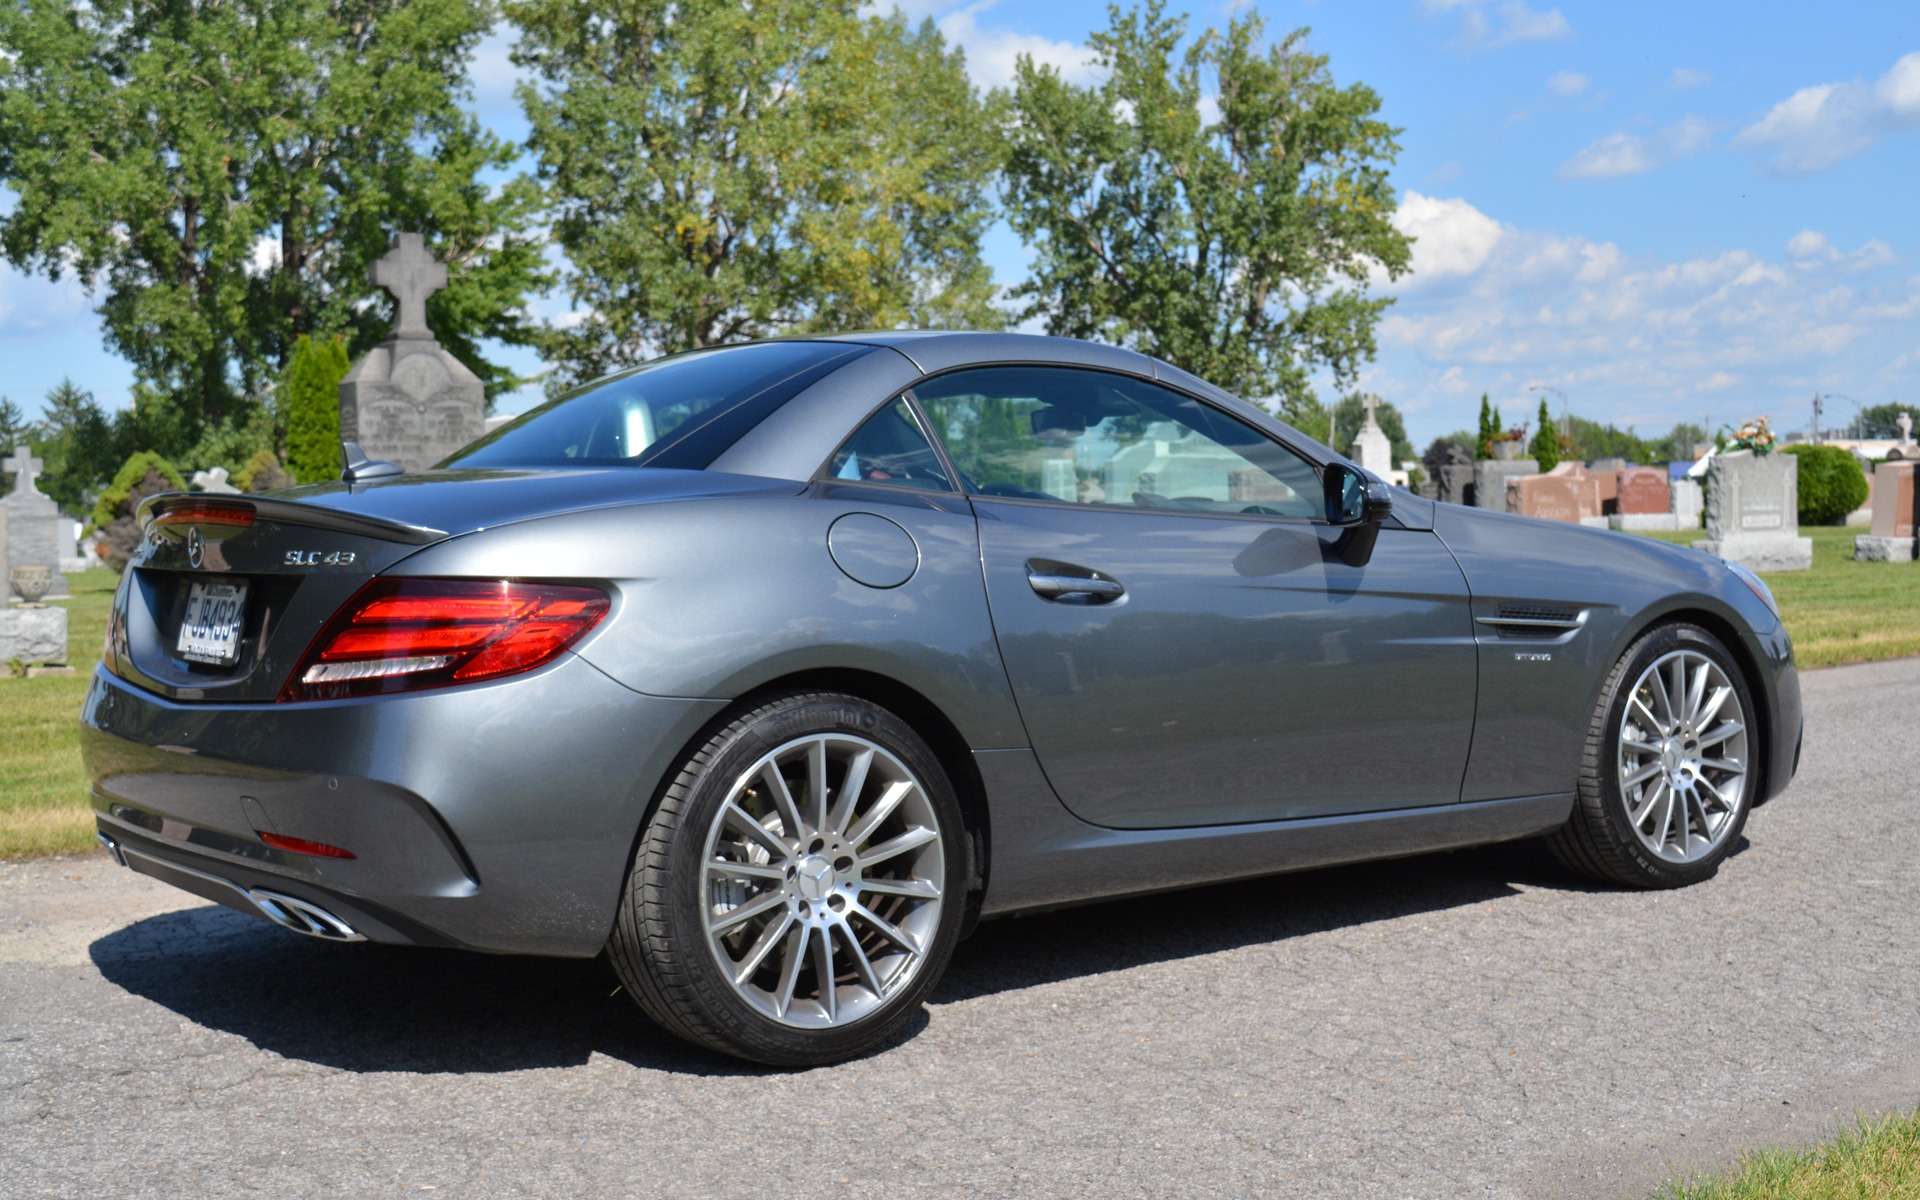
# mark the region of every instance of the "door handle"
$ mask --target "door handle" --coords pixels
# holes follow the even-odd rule
[[[1058,563],[1029,563],[1028,581],[1033,591],[1044,599],[1055,600],[1084,597],[1084,603],[1106,603],[1125,595],[1125,587],[1116,580],[1096,575],[1089,571],[1085,574],[1066,573],[1086,571],[1086,569]]]

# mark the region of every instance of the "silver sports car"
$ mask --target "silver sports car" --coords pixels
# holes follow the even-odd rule
[[[936,983],[958,938],[979,918],[1233,878],[1543,834],[1570,867],[1627,887],[1671,887],[1708,879],[1736,843],[1752,808],[1784,788],[1796,769],[1802,716],[1791,645],[1766,585],[1735,565],[1649,540],[1434,503],[1387,486],[1274,418],[1163,362],[1105,346],[1010,334],[895,333],[749,344],[665,357],[534,409],[419,476],[352,459],[340,482],[254,497],[171,494],[149,501],[82,719],[101,841],[134,870],[315,937],[610,959],[646,1013],[681,1037],[762,1063],[806,1065],[860,1055],[897,1032]]]

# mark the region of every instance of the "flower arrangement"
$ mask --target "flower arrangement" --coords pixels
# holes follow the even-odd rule
[[[1724,440],[1724,450],[1748,450],[1758,456],[1772,453],[1778,436],[1769,428],[1767,417],[1763,415],[1753,419],[1733,430]]]

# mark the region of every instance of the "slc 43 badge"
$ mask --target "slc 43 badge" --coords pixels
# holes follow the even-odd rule
[[[353,564],[356,558],[355,551],[337,551],[331,552],[288,550],[284,557],[284,565],[312,567],[317,566],[345,566]]]

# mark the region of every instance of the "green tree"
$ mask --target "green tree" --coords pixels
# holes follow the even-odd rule
[[[1489,396],[1483,392],[1481,401],[1475,457],[1484,460],[1492,458],[1492,444],[1504,434],[1505,430],[1497,407],[1490,404]]]
[[[1648,442],[1648,461],[1659,462],[1693,462],[1693,447],[1698,444],[1709,443],[1713,440],[1705,426],[1682,422],[1676,423],[1664,437]]]
[[[91,394],[65,378],[45,396],[42,418],[34,433],[34,446],[46,465],[38,487],[68,513],[83,513],[89,505],[89,497],[106,483],[121,459],[113,422]]]
[[[864,17],[856,0],[771,0],[745,8],[731,0],[621,0],[589,7],[572,0],[507,0],[505,11],[522,32],[513,58],[537,78],[519,92],[532,129],[529,145],[554,196],[554,234],[573,265],[567,288],[585,318],[543,336],[555,389],[648,355],[779,333],[915,325],[998,327],[1002,322],[978,243],[992,215],[987,192],[1000,154],[988,108],[965,76],[962,58],[928,22],[914,30],[900,16]]]
[[[0,5],[0,179],[19,199],[0,223],[0,252],[13,266],[58,278],[69,271],[98,292],[107,346],[133,363],[140,383],[188,413],[187,444],[221,418],[241,422],[301,333],[346,334],[355,353],[383,337],[389,306],[365,276],[395,228],[421,229],[449,264],[449,287],[428,305],[441,341],[497,388],[513,381],[476,352],[478,338],[529,341],[522,299],[548,280],[538,240],[527,233],[538,206],[538,188],[524,177],[490,185],[481,176],[510,168],[516,149],[485,132],[459,105],[469,53],[493,20],[488,0],[105,0],[77,6],[64,0],[12,0]]]
[[[1344,454],[1349,451],[1364,422],[1364,393],[1354,392],[1341,399],[1331,410],[1335,442],[1333,448]],[[1399,463],[1416,458],[1414,448],[1406,432],[1402,413],[1390,402],[1374,397],[1376,401],[1376,421],[1391,443],[1393,461],[1397,469]]]
[[[1052,334],[1107,339],[1161,357],[1233,391],[1287,401],[1310,395],[1312,373],[1325,368],[1342,387],[1375,352],[1375,324],[1389,300],[1367,296],[1368,275],[1377,268],[1396,279],[1410,268],[1410,241],[1390,224],[1397,203],[1386,172],[1397,151],[1396,129],[1377,118],[1380,98],[1364,84],[1336,87],[1324,56],[1306,53],[1304,28],[1268,46],[1257,13],[1240,14],[1223,32],[1210,29],[1184,46],[1186,23],[1152,0],[1141,10],[1110,9],[1111,27],[1089,39],[1106,78],[1086,88],[1070,84],[1054,69],[1020,58],[1009,121],[1005,197],[1010,225],[1034,247],[1033,277],[1014,292]]]
[[[304,336],[297,341],[283,379],[279,395],[287,413],[287,465],[289,473],[302,484],[337,479],[341,469],[341,453],[338,385],[350,366],[343,342],[337,338],[316,340]]]
[[[1560,436],[1553,422],[1547,400],[1543,396],[1540,400],[1535,433],[1529,446],[1530,455],[1536,460],[1539,470],[1544,473],[1553,469],[1561,461],[1561,447]]]
[[[27,444],[34,427],[26,419],[22,410],[6,396],[0,394],[0,456],[8,456],[16,446]],[[13,483],[13,473],[0,469],[0,496],[11,490]]]
[[[1849,436],[1859,439],[1898,439],[1901,433],[1897,423],[1902,412],[1912,415],[1920,411],[1920,407],[1910,404],[1892,403],[1861,407],[1849,427]]]

